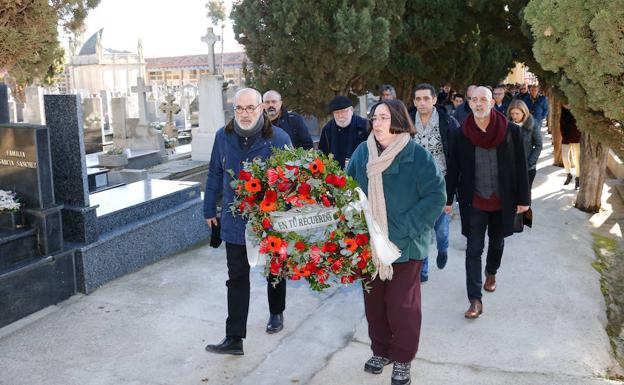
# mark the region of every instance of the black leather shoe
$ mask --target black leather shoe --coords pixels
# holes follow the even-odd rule
[[[276,333],[282,330],[283,328],[283,313],[278,313],[280,314],[270,314],[270,316],[267,324],[266,331],[267,333],[272,334]]]
[[[572,174],[570,173],[569,172],[566,176],[566,178],[564,182],[564,185],[566,185],[570,184],[573,178]]]
[[[213,353],[221,354],[240,355],[244,355],[243,346],[243,342],[241,338],[229,337],[226,336],[219,344],[213,345],[207,345],[205,348],[206,351]]]
[[[575,190],[578,190],[580,188],[580,184],[579,177],[575,177]]]

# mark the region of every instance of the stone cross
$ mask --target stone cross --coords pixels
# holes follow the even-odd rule
[[[172,94],[168,94],[165,98],[165,102],[161,103],[160,107],[160,111],[167,115],[167,122],[164,128],[163,132],[170,138],[177,138],[177,130],[173,121],[173,115],[179,113],[181,109],[179,105],[174,102],[175,98]]]
[[[140,123],[147,124],[147,101],[146,92],[152,92],[152,86],[146,86],[142,77],[137,77],[137,86],[131,87],[131,92],[138,93],[138,97],[139,115]]]
[[[208,27],[206,35],[201,38],[201,41],[206,43],[208,46],[208,64],[210,73],[214,74],[218,73],[216,71],[215,59],[214,44],[218,41],[220,41],[220,36],[214,34],[212,27]]]

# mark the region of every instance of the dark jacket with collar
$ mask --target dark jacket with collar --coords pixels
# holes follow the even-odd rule
[[[499,112],[506,116],[507,116],[507,110],[510,103],[509,101],[504,99],[501,104],[501,106],[498,106],[495,102],[494,108]]]
[[[522,127],[521,131],[524,145],[525,153],[527,157],[527,162],[528,170],[532,170],[536,169],[536,165],[543,146],[543,142],[541,134],[541,126],[540,128],[530,114],[521,127]]]
[[[445,156],[445,160],[448,165],[449,159],[449,144],[448,146],[450,132],[455,131],[459,129],[459,123],[453,116],[449,115],[445,107],[439,105],[435,105],[439,118],[439,125],[440,135],[442,143]],[[410,116],[414,124],[415,122],[417,109],[415,108],[410,111]]]
[[[401,256],[395,263],[407,262],[411,260],[421,260],[426,258],[433,225],[442,211],[446,197],[443,177],[430,153],[411,139],[404,149],[398,154],[390,165],[382,174],[383,188],[386,205],[389,238],[401,251]],[[368,195],[368,178],[367,174],[368,152],[367,143],[363,142],[356,149],[347,168],[347,174],[355,179],[364,192]]]
[[[502,143],[496,147],[500,198],[502,203],[503,225],[504,236],[513,235],[513,223],[517,205],[529,206],[530,202],[530,195],[528,181],[528,172],[523,140],[520,127],[514,123],[508,122],[506,135]],[[446,185],[447,193],[447,205],[451,205],[456,193],[459,204],[462,228],[462,234],[468,237],[470,230],[470,221],[473,196],[475,192],[475,145],[464,135],[463,128],[450,135],[450,161],[447,165]]]
[[[464,103],[455,110],[454,117],[456,119],[460,126],[462,126],[465,121],[467,117],[472,111],[467,100]]]
[[[300,147],[307,149],[311,149],[313,146],[313,142],[307,126],[302,116],[294,112],[289,111],[284,107],[282,105],[280,116],[277,120],[272,122],[274,126],[281,127],[290,137],[294,148]]]
[[[331,120],[323,127],[319,142],[319,149],[328,156],[331,152],[342,168],[345,168],[345,160],[350,157],[360,143],[366,140],[368,136],[368,120],[354,114],[348,127],[342,128],[337,125],[335,119]]]
[[[246,221],[238,214],[234,215],[230,210],[230,206],[236,196],[230,184],[232,178],[227,170],[232,170],[236,178],[241,170],[243,161],[251,161],[255,158],[266,159],[271,156],[273,148],[282,148],[286,145],[291,145],[291,141],[287,133],[279,127],[273,126],[271,137],[260,135],[254,143],[245,151],[239,141],[239,136],[232,130],[226,130],[224,126],[217,131],[212,151],[205,191],[204,202],[204,218],[215,218],[217,214],[217,204],[222,195],[221,213],[220,217],[221,223],[221,238],[226,242],[241,245],[245,244],[244,234]]]
[[[539,95],[534,101],[529,93],[523,99],[529,110],[534,119],[536,120],[536,124],[541,128],[542,120],[547,117],[549,109],[547,98],[543,95]]]

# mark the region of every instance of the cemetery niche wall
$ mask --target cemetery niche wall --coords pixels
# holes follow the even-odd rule
[[[76,95],[44,95],[46,125],[26,124],[12,124],[0,120],[0,189],[14,191],[23,205],[19,213],[22,218],[20,225],[9,228],[0,226],[0,327],[67,298],[79,291],[88,294],[107,282],[167,256],[196,245],[209,237],[209,230],[203,218],[199,183],[162,180],[144,180],[134,183],[114,185],[96,192],[90,191],[89,178],[92,173],[87,169],[82,108],[80,97]],[[0,111],[9,102],[0,94]]]

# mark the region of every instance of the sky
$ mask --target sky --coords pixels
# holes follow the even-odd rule
[[[86,31],[82,37],[83,44],[93,33],[104,27],[103,38],[103,47],[134,52],[137,48],[137,41],[141,37],[145,57],[177,56],[207,53],[207,45],[200,40],[206,33],[206,29],[211,26],[205,5],[208,0],[101,0],[99,5],[88,14],[85,24]],[[243,47],[234,40],[231,20],[225,29],[224,52],[231,52],[243,51]],[[227,15],[231,9],[232,0],[225,0]],[[215,44],[215,53],[221,52],[221,42]],[[220,35],[220,29],[215,28],[214,32]]]

